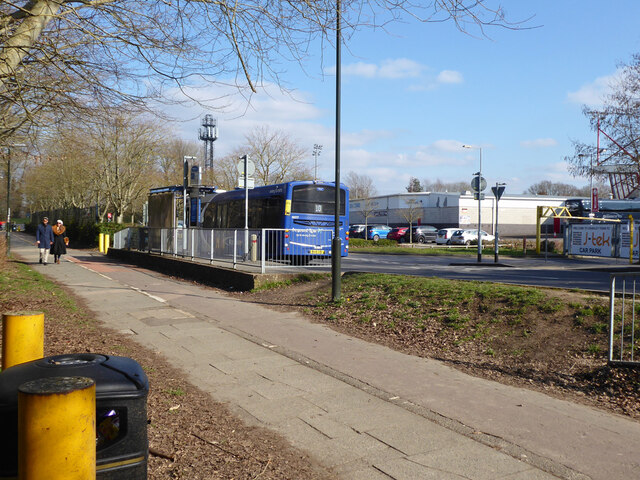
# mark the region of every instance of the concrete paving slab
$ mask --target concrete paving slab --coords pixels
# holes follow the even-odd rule
[[[408,424],[389,424],[382,428],[377,428],[366,431],[366,434],[394,448],[408,456],[429,452],[442,449],[457,448],[464,444],[466,449],[472,447],[465,442],[472,442],[472,440],[461,438],[449,430],[441,427],[435,426],[427,420],[419,421],[414,420]]]
[[[397,480],[465,480],[476,477],[472,476],[465,476],[443,469],[443,470],[431,467],[427,467],[418,463],[413,462],[406,458],[401,458],[383,462],[375,462],[374,467],[381,472],[385,473],[390,479]]]
[[[473,478],[477,480],[493,480],[529,470],[528,466],[489,447],[473,442],[473,445],[469,444],[469,440],[463,440],[458,446],[438,449],[430,452],[411,456],[411,461],[429,468],[444,471],[463,476],[473,471]]]

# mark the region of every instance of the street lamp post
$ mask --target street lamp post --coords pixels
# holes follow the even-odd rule
[[[7,187],[6,198],[7,218],[5,226],[6,232],[6,256],[8,257],[10,253],[10,242],[11,220],[11,215],[10,202],[11,198],[10,194],[11,188],[11,148],[16,147],[24,148],[27,145],[23,144],[13,144],[7,146]]]
[[[341,1],[337,0],[336,7],[336,113],[335,136],[335,200],[334,223],[334,234],[332,242],[332,266],[331,270],[332,280],[332,300],[337,303],[341,298],[341,258],[340,217],[340,151],[341,145],[340,141],[341,119],[341,14]]]
[[[314,164],[314,181],[317,181],[317,159],[321,152],[323,146],[319,144],[314,144],[313,148]]]
[[[463,148],[475,149],[479,149],[479,171],[475,174],[473,174],[477,176],[477,182],[478,187],[477,191],[478,205],[478,222],[477,235],[478,241],[477,256],[477,260],[479,264],[482,260],[482,243],[481,216],[481,204],[482,192],[481,183],[483,179],[482,176],[482,148],[480,147],[469,145],[463,145]]]

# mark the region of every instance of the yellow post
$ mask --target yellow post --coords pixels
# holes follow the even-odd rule
[[[85,377],[51,377],[30,381],[21,385],[18,390],[18,480],[96,480],[96,418],[95,381]]]
[[[540,242],[541,238],[541,224],[542,210],[542,206],[537,206],[536,213],[536,254],[540,254],[541,248]]]
[[[44,313],[40,312],[12,312],[3,314],[2,364],[2,369],[4,370],[12,366],[38,359],[43,358],[44,354]]]
[[[110,243],[110,236],[109,234],[105,234],[104,237],[104,252],[105,254],[109,252],[108,251]]]
[[[101,233],[99,235],[99,251],[100,253],[104,253],[104,235],[105,234]]]
[[[633,215],[628,215],[629,220],[630,224],[629,223],[630,233],[630,259],[629,257],[630,264],[633,264],[633,256],[634,236],[634,220],[632,216]]]

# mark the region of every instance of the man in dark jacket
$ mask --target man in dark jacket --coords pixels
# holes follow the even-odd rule
[[[54,241],[54,237],[53,232],[51,227],[48,223],[48,217],[44,217],[41,224],[38,225],[36,233],[36,246],[38,247],[40,254],[40,262],[47,266],[49,252],[52,245]]]

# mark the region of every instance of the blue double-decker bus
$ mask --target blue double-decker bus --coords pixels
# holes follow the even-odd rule
[[[248,190],[248,229],[274,229],[268,241],[269,256],[319,258],[331,256],[331,232],[335,231],[335,182],[294,181],[285,183],[258,187]],[[202,211],[202,228],[227,229],[240,229],[245,227],[245,189],[238,189],[215,195]],[[348,230],[349,206],[348,189],[341,184],[340,195],[339,228],[341,240],[341,256],[348,256]]]

